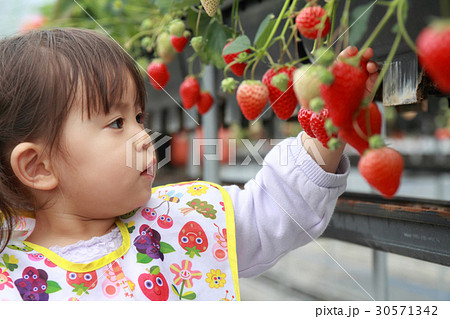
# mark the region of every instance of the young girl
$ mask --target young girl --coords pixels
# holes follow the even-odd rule
[[[224,187],[211,183],[199,181],[169,185],[152,189],[156,163],[153,147],[148,137],[133,143],[133,158],[140,170],[127,165],[127,144],[144,130],[143,124],[146,94],[143,80],[132,59],[110,39],[93,31],[67,28],[30,32],[0,41],[0,209],[3,222],[0,261],[0,300],[239,300],[238,278],[258,275],[276,263],[281,256],[319,236],[327,226],[338,198],[345,190],[350,163],[341,150],[329,151],[305,134],[284,140],[266,156],[264,165],[258,175],[241,189],[236,186]]]

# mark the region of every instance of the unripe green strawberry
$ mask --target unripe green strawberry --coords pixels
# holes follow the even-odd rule
[[[316,73],[317,66],[307,64],[296,70],[293,75],[294,85],[294,91],[299,102],[301,106],[305,107],[309,107],[309,101],[316,97],[320,96],[320,86],[322,83]]]
[[[267,87],[260,81],[252,80],[246,80],[241,83],[238,88],[236,96],[238,104],[245,118],[249,120],[253,120],[257,118],[267,104],[269,97],[269,91]]]
[[[193,37],[190,42],[191,45],[193,49],[196,53],[199,53],[203,48],[205,44],[205,42],[202,36],[196,36],[198,37]]]
[[[384,145],[380,136],[376,135],[371,138],[370,141],[371,148],[364,153],[358,164],[358,168],[361,174],[371,186],[378,190],[383,196],[389,198],[394,196],[398,189],[404,166],[403,158],[397,151]]]
[[[216,13],[217,10],[220,3],[220,0],[201,0],[202,5],[206,12],[210,17],[213,17]]]
[[[221,84],[221,88],[223,92],[227,93],[232,94],[235,92],[238,82],[238,81],[233,78],[229,77],[222,80]]]
[[[176,52],[172,45],[171,40],[170,34],[166,32],[163,32],[158,36],[157,41],[157,53],[160,58],[166,63],[170,63],[174,58],[176,56]]]
[[[169,26],[169,30],[170,34],[176,37],[182,37],[184,33],[185,29],[185,24],[179,19],[175,19],[177,20],[172,21]]]

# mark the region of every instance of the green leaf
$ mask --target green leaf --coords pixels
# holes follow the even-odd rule
[[[9,263],[6,265],[7,267],[10,271],[15,271],[13,270],[18,268],[18,265],[17,264]]]
[[[158,275],[160,272],[160,267],[158,266],[154,266],[150,268],[150,273],[154,275]]]
[[[170,253],[175,251],[175,249],[169,244],[164,242],[160,242],[160,252],[164,254]]]
[[[174,293],[178,296],[179,296],[179,294],[178,290],[174,284],[171,285],[171,286]]]
[[[150,263],[153,259],[147,255],[146,254],[138,253],[137,254],[137,262],[139,263],[146,264]]]
[[[348,32],[350,32],[349,36],[349,40],[350,44],[355,45],[360,41],[366,32],[369,25],[369,21],[372,11],[375,6],[371,6],[373,3],[368,3],[364,4],[355,7],[351,13],[350,20],[350,25],[354,26],[352,26]],[[357,21],[354,25],[353,24],[357,19]]]
[[[275,16],[272,13],[266,16],[266,17],[261,23],[257,31],[256,35],[254,39],[254,43],[256,48],[260,48],[263,47],[270,33],[273,28],[276,21],[274,19]]]
[[[52,293],[54,293],[62,289],[58,283],[54,281],[47,281],[47,288],[45,292],[49,294]]]
[[[2,263],[0,263],[0,267],[5,267],[6,269],[6,266]]]
[[[194,292],[190,291],[182,295],[182,298],[189,300],[194,300],[196,298],[196,294]]]
[[[227,26],[220,23],[214,19],[210,25],[206,33],[206,37],[207,41],[205,47],[208,58],[215,67],[219,69],[223,69],[226,65],[222,55],[222,51],[228,40],[232,35],[232,30]]]
[[[245,35],[241,35],[234,40],[223,52],[224,55],[230,54],[247,50],[251,47],[251,43],[249,38]]]

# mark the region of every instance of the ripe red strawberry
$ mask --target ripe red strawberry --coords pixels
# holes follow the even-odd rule
[[[369,137],[375,135],[381,134],[382,122],[382,117],[380,112],[377,106],[374,102],[370,102],[369,106],[362,107],[359,112],[356,119],[356,123],[340,129],[339,132],[339,136],[358,151],[362,155],[369,147],[369,143],[368,141]],[[360,136],[355,129],[354,125],[358,125],[361,131],[367,138],[367,140]],[[370,136],[367,127],[367,116],[369,117],[370,127]]]
[[[421,31],[416,41],[418,51],[419,51],[418,57],[420,63],[427,73],[436,84],[440,91],[444,93],[450,93],[450,23],[437,22]]]
[[[187,76],[181,85],[179,90],[183,106],[187,109],[191,108],[196,104],[200,94],[200,86],[195,76]]]
[[[299,112],[298,115],[298,120],[301,126],[305,132],[307,134],[311,137],[315,138],[315,135],[312,130],[310,124],[310,119],[314,112],[311,110],[304,107],[301,107]]]
[[[386,146],[382,141],[378,148],[371,148],[364,153],[358,164],[358,168],[361,174],[371,186],[378,190],[384,197],[392,198],[397,191],[399,186],[404,164],[402,156],[395,150]],[[380,135],[371,137],[371,147],[372,147],[374,139],[381,139]]]
[[[234,64],[230,66],[230,70],[237,76],[242,76],[247,65],[246,63],[234,63]],[[242,51],[229,54],[223,54],[223,56],[224,60],[227,65],[233,63],[236,59],[242,52],[251,53],[250,49],[245,50],[247,51]],[[230,45],[233,41],[230,41],[224,46],[223,51]]]
[[[236,96],[238,104],[245,118],[249,120],[253,120],[257,118],[264,108],[268,101],[269,97],[269,91],[265,85],[261,81],[251,80],[247,80],[242,82],[239,86],[237,90]]]
[[[155,59],[149,65],[147,69],[147,73],[149,77],[151,85],[157,90],[162,90],[168,82],[170,78],[170,74],[166,65],[161,61],[163,60]]]
[[[209,111],[214,102],[214,100],[210,93],[206,91],[202,91],[197,101],[197,105],[199,114],[202,115]]]
[[[263,75],[262,81],[267,87],[269,91],[269,101],[276,116],[282,120],[286,120],[290,118],[298,103],[292,84],[293,84],[293,74],[295,70],[295,67],[288,67],[287,66],[280,68],[271,68]]]
[[[328,148],[328,143],[331,137],[337,137],[337,135],[333,134],[332,136],[328,135],[327,131],[325,127],[325,123],[329,116],[329,112],[327,108],[323,108],[320,112],[320,113],[313,112],[313,113],[310,120],[310,126],[312,131],[315,136],[324,147]]]
[[[320,87],[321,96],[328,108],[330,117],[334,125],[338,127],[343,127],[349,125],[352,121],[353,114],[360,106],[365,90],[367,78],[366,72],[358,66],[353,66],[342,61],[336,61],[331,68],[334,79],[331,84],[322,84]]]
[[[189,37],[184,36],[184,35],[180,37],[177,37],[173,35],[171,35],[171,42],[174,49],[179,53],[181,53],[184,49],[186,45],[187,45],[189,41]]]
[[[221,0],[201,0],[202,5],[206,12],[210,17],[213,17],[215,15],[219,5],[220,1]]]
[[[326,15],[326,11],[322,7],[318,6],[314,6],[310,7],[307,7],[301,10],[297,16],[295,20],[296,25],[298,30],[301,34],[307,38],[314,39],[318,38],[319,36],[322,38],[327,35],[330,31],[330,21],[329,17],[324,18],[322,17]],[[325,21],[323,25],[320,24],[323,18]]]

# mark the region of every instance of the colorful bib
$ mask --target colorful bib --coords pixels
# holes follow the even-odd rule
[[[146,205],[122,216],[116,222],[123,239],[122,246],[115,251],[95,261],[85,264],[73,263],[64,259],[46,248],[21,240],[28,236],[34,225],[34,219],[19,217],[14,234],[18,239],[9,242],[8,246],[0,255],[0,300],[150,300],[154,301],[177,300],[239,300],[239,290],[236,254],[234,216],[232,204],[228,194],[221,186],[207,182],[188,182],[169,185],[153,189],[153,196]]]

